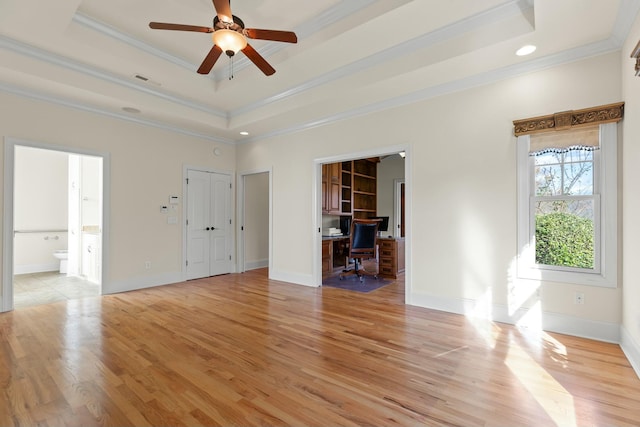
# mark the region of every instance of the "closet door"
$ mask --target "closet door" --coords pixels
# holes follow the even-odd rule
[[[231,266],[231,233],[230,202],[231,198],[230,175],[193,170],[188,170],[187,177],[187,258],[186,263],[187,279],[193,279],[229,273]]]
[[[231,239],[230,196],[231,184],[229,175],[214,173],[210,173],[210,180],[211,189],[210,196],[210,228],[209,232],[210,246],[210,263],[209,276],[229,273],[231,265]]]

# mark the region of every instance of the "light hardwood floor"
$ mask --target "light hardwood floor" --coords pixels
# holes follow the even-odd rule
[[[617,345],[560,335],[523,330],[508,325],[471,320],[462,316],[404,305],[403,285],[398,282],[367,294],[331,288],[312,288],[267,280],[265,269],[120,294],[54,303],[0,314],[0,426],[70,425],[159,426],[231,425],[398,426],[446,425],[534,426],[609,426],[640,425],[640,381]]]

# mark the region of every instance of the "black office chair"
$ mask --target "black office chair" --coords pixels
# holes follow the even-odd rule
[[[357,275],[360,281],[363,281],[365,275],[370,275],[377,279],[377,273],[366,271],[361,264],[362,260],[376,257],[376,244],[377,232],[381,219],[354,219],[351,224],[350,237],[349,258],[354,258],[354,268],[342,272],[339,277],[341,281],[345,276],[353,274]]]

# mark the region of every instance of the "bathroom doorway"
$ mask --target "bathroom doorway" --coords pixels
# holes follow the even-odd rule
[[[5,198],[5,219],[11,213],[12,227],[4,230],[13,230],[12,236],[5,236],[4,249],[10,249],[11,282],[9,289],[3,284],[3,310],[96,296],[101,295],[102,272],[103,190],[103,157],[29,144],[14,144],[10,159],[5,158],[5,164],[12,160],[13,180],[5,185],[13,190],[11,208],[7,209],[7,198]],[[9,261],[5,257],[5,270]]]

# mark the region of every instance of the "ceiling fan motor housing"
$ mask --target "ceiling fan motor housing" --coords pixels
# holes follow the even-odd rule
[[[221,29],[230,29],[241,33],[245,28],[245,24],[241,19],[234,15],[232,15],[233,23],[221,22],[217,15],[213,20],[213,26],[216,30]]]

